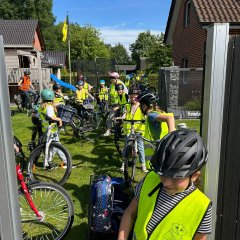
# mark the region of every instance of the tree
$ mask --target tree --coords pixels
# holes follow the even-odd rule
[[[117,63],[120,64],[129,64],[130,62],[130,58],[125,47],[120,43],[118,43],[118,44],[112,47],[110,44],[110,51],[111,57],[112,59],[116,59]]]
[[[154,72],[158,71],[159,67],[163,67],[170,66],[172,62],[172,49],[171,47],[164,44],[163,42],[164,38],[164,34],[162,32],[162,34],[157,36],[157,39],[155,43],[152,47],[149,52],[149,56],[147,61],[148,65],[148,70],[152,72]]]
[[[100,32],[91,26],[90,25],[86,25],[82,27],[75,23],[76,24],[70,24],[70,29],[71,51],[71,58],[74,59],[83,59],[92,60],[96,58],[110,58],[110,52],[108,48],[101,39],[100,36]]]
[[[151,50],[154,46],[157,40],[157,38],[154,34],[153,36],[149,30],[148,31],[140,33],[139,33],[135,43],[131,44],[130,46],[130,50],[132,53],[132,59],[136,62],[134,63],[139,63],[140,59],[140,57],[149,57],[150,55],[150,48]]]

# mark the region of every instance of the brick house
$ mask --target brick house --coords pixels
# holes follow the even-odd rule
[[[230,25],[230,35],[240,35],[240,1],[234,0],[172,0],[170,11],[166,28],[164,42],[169,45],[172,45],[173,49],[173,57],[174,65],[187,68],[202,68],[204,63],[204,54],[207,35],[207,26],[213,23],[224,23],[228,22]]]

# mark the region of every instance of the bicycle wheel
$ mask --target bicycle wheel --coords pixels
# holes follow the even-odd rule
[[[65,123],[63,128],[65,133],[68,135],[78,137],[79,135],[79,128],[81,125],[82,120],[76,113],[72,118],[71,122]]]
[[[134,147],[134,143],[133,141],[129,141],[127,144],[124,156],[125,157],[124,168],[124,175],[125,181],[130,182],[132,182],[134,180],[136,169],[136,162],[137,158]]]
[[[122,156],[122,152],[124,144],[122,130],[122,124],[120,123],[116,123],[114,127],[114,143],[118,153],[121,158]]]
[[[38,219],[26,200],[25,196],[22,191],[19,195],[20,212],[23,237],[24,240],[35,240],[40,239],[45,240],[58,240],[63,239],[70,229],[72,225],[74,218],[74,208],[73,203],[70,197],[66,191],[60,186],[56,184],[50,183],[44,183],[40,182],[40,183],[31,184],[28,186],[31,197],[34,204],[37,209],[43,218],[40,220]]]
[[[70,175],[72,167],[72,162],[71,157],[68,151],[64,146],[57,142],[52,142],[49,147],[48,154],[48,162],[50,167],[44,168],[45,154],[45,149],[46,145],[45,143],[40,145],[34,150],[31,153],[27,165],[27,173],[29,176],[31,181],[35,181],[52,182],[62,185],[66,182]]]

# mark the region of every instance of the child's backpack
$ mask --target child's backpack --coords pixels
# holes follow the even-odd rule
[[[112,227],[112,219],[111,219],[113,207],[113,191],[112,182],[110,177],[106,175],[102,175],[104,176],[93,176],[93,179],[91,179],[91,211],[90,209],[91,215],[90,223],[91,225],[91,230],[95,232],[107,232],[111,231]]]

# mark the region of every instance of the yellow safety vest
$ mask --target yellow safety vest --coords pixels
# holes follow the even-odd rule
[[[64,99],[61,95],[57,94],[55,94],[55,97],[53,101],[55,105],[63,104],[64,106],[65,103]]]
[[[131,108],[131,104],[127,104],[126,107],[126,120],[138,120],[140,121],[145,120],[145,117],[140,108],[140,106],[137,108],[134,114],[132,114]],[[145,123],[134,123],[134,128],[136,132],[140,132],[140,133],[144,134],[145,128]],[[131,127],[131,123],[125,122],[124,121],[123,126],[124,134],[126,135],[130,133]]]
[[[137,217],[135,224],[134,229],[133,239],[138,240],[147,240],[145,239],[154,240],[166,240],[170,239],[179,240],[177,239],[186,240],[192,240],[198,229],[204,217],[211,202],[200,190],[196,189],[191,192],[184,198],[167,214],[150,234],[147,233],[147,226],[153,214],[155,206],[159,192],[159,188],[152,196],[147,195],[160,183],[159,175],[152,171],[146,176],[142,187],[138,204],[138,208]]]
[[[164,137],[168,132],[168,126],[166,122],[159,122],[160,126],[160,131],[161,132],[157,133],[158,138],[155,134],[157,134],[156,133],[151,131],[151,128],[149,119],[147,116],[146,120],[145,129],[145,135],[144,137],[151,141],[160,139]],[[149,162],[154,153],[155,150],[146,140],[144,144],[145,152],[145,156],[147,169],[151,169],[150,162]],[[161,111],[151,111],[151,113],[156,113],[164,115],[173,116],[173,113],[168,113]]]
[[[100,100],[104,100],[107,101],[108,99],[108,91],[107,87],[103,86],[105,87],[100,88],[99,91],[99,98]]]
[[[77,102],[81,103],[82,105],[83,101],[84,100],[86,99],[86,95],[87,95],[86,91],[83,87],[81,90],[77,89],[76,92],[76,98]]]
[[[86,82],[85,81],[83,87],[87,92],[89,89],[89,84]]]
[[[43,131],[47,131],[46,130],[49,125],[49,120],[46,120],[47,112],[47,107],[43,108],[41,106],[38,110],[39,114],[39,117],[41,121],[41,126],[42,124]],[[58,130],[57,127],[57,125],[55,128],[51,129],[52,132],[56,132]],[[56,115],[54,112],[54,117],[56,117]],[[50,102],[49,105],[52,105]],[[55,125],[57,124],[53,123],[51,124],[55,124]]]
[[[128,103],[128,102],[127,98],[128,100],[127,95],[126,93],[121,94],[123,95],[118,95],[118,101],[117,99],[118,104],[123,105]]]
[[[115,104],[118,103],[118,94],[116,90],[115,91],[115,86],[118,84],[122,84],[124,83],[120,80],[117,80],[116,85],[112,83],[110,85],[110,93],[109,91],[110,97],[110,102],[111,104]]]

